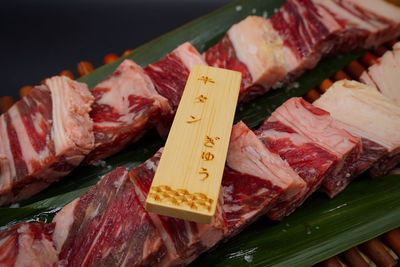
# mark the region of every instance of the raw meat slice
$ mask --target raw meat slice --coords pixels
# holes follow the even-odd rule
[[[147,213],[142,207],[135,193],[134,186],[129,179],[127,170],[123,167],[119,167],[105,176],[83,196],[75,200],[63,208],[53,219],[56,224],[53,236],[60,259],[59,266],[137,266],[147,265],[152,266],[158,263],[165,255],[166,251],[162,240],[157,230],[153,225]]]
[[[352,170],[351,166],[359,159],[361,151],[361,140],[350,134],[341,127],[339,123],[332,118],[329,113],[312,105],[301,98],[291,98],[272,113],[271,118],[273,121],[277,121],[288,127],[321,147],[330,153],[335,155],[338,161],[336,165],[335,169],[330,177],[326,177],[322,184],[322,188],[331,198],[340,192],[351,182],[352,174]]]
[[[238,71],[242,73],[241,89],[239,95],[239,101],[247,101],[268,91],[272,86],[285,77],[287,73],[287,68],[282,49],[283,42],[278,33],[273,28],[269,21],[261,17],[254,16],[250,16],[237,24],[233,25],[221,41],[204,53],[205,60],[209,65]]]
[[[400,8],[398,5],[391,3],[387,1],[377,0],[342,0],[345,6],[346,4],[352,12],[355,13],[359,12],[361,18],[367,21],[375,26],[379,29],[377,33],[368,33],[374,37],[369,37],[376,40],[370,42],[366,42],[361,48],[368,48],[379,45],[392,39],[400,35]]]
[[[225,216],[222,209],[222,199],[220,196],[213,222],[210,225],[206,224],[202,224],[174,218],[153,213],[149,213],[151,219],[158,229],[167,248],[167,252],[168,257],[164,258],[160,265],[185,265],[191,262],[200,254],[213,246],[222,239],[227,227]],[[162,150],[161,148],[154,156],[141,165],[133,169],[129,172],[131,179],[134,183],[136,192],[143,206],[145,205],[145,201],[161,156]]]
[[[400,41],[393,46],[393,51],[387,51],[377,62],[377,63],[369,67],[368,71],[366,71],[361,75],[360,80],[365,83],[369,85],[374,86],[379,89],[382,94],[391,100],[398,105],[400,105]]]
[[[388,174],[391,170],[396,168],[400,162],[400,153],[397,153],[390,156],[385,156],[381,157],[378,161],[373,164],[369,170],[369,172],[372,178],[374,178],[382,176]]]
[[[286,61],[290,67],[289,71],[289,76],[285,79],[292,80],[302,74],[305,70],[314,68],[322,56],[330,52],[334,45],[333,41],[336,33],[342,31],[342,27],[326,9],[319,5],[314,4],[312,0],[287,0],[283,6],[270,18],[270,20],[275,30],[279,32],[280,37],[284,40],[284,44],[283,48]]]
[[[286,161],[282,160],[278,154],[268,149],[257,137],[243,122],[240,122],[233,127],[227,157],[227,167],[222,181],[224,196],[224,208],[228,222],[230,227],[229,232],[233,234],[238,232],[250,223],[266,212],[269,217],[274,220],[278,220],[288,215],[296,208],[291,206],[297,199],[303,197],[305,190],[305,183],[292,169]]]
[[[305,200],[309,196],[317,189],[318,189],[325,178],[330,177],[337,163],[337,157],[309,139],[301,135],[290,127],[277,120],[273,117],[266,119],[255,133],[258,137],[267,147],[280,155],[282,159],[286,160],[296,173],[306,182],[307,186],[306,193],[303,198],[299,198],[295,204],[298,208]]]
[[[1,115],[0,120],[0,205],[4,205],[27,198],[45,188],[53,182],[66,175],[79,164],[93,148],[94,139],[92,129],[93,124],[89,116],[90,106],[93,99],[86,85],[66,78],[57,76],[46,80],[46,85],[36,87],[25,97],[13,105],[8,112]]]
[[[51,237],[54,228],[54,224],[45,224],[41,222],[35,223],[22,223],[11,226],[0,232],[0,266],[28,266],[35,267],[33,266],[53,267],[58,265],[58,255]]]
[[[347,130],[356,136],[362,137],[364,150],[363,155],[367,160],[363,160],[358,164],[362,164],[357,171],[359,172],[364,170],[377,160],[372,169],[372,175],[376,176],[384,174],[390,171],[396,164],[400,162],[400,107],[396,105],[382,95],[374,88],[355,81],[342,80],[334,83],[326,93],[321,96],[321,98],[314,102],[315,106],[322,108],[330,112],[333,117]],[[372,144],[367,143],[372,141]]]
[[[333,53],[338,53],[363,48],[370,48],[376,46],[392,39],[400,34],[400,8],[385,1],[379,0],[311,0],[315,3],[323,7],[334,16],[336,20],[344,29],[335,36],[335,45]]]
[[[166,115],[159,126],[159,130],[162,134],[164,128],[164,133],[167,132],[177,109],[188,77],[191,69],[194,64],[203,65],[207,65],[198,52],[189,42],[185,42],[174,50],[164,58],[157,62],[149,65],[144,69],[147,75],[151,78],[158,93],[167,99],[172,109],[172,113]]]
[[[365,70],[361,75],[360,74],[359,81],[365,84],[373,87],[378,88],[378,87],[372,79],[368,72],[368,70]]]
[[[106,80],[98,84],[91,92],[95,99],[90,115],[94,123],[93,128],[95,139],[95,148],[85,159],[86,163],[91,163],[95,161],[103,159],[119,151],[128,144],[136,141],[159,121],[160,117],[168,115],[171,111],[167,99],[159,95],[154,88],[153,84],[149,77],[145,74],[142,68],[130,60],[125,60],[119,66]]]
[[[276,201],[282,190],[282,188],[273,185],[267,179],[235,171],[227,166],[225,166],[221,188],[223,195],[223,208],[226,217],[228,229],[225,239],[227,239],[241,232],[246,227],[268,211]]]
[[[367,138],[363,137],[360,136],[362,143],[362,152],[358,161],[354,163],[352,167],[353,171],[353,177],[357,176],[365,171],[369,168],[375,166],[375,164],[374,163],[386,154],[387,154],[387,149],[383,146]],[[399,159],[393,159],[400,163]]]

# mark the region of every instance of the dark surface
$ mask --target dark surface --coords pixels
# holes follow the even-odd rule
[[[132,49],[184,24],[196,18],[206,14],[232,1],[233,0],[177,0],[173,1],[153,0],[131,1],[125,0],[109,1],[81,0],[59,1],[41,0],[34,3],[29,1],[0,1],[0,49],[1,53],[0,68],[1,87],[0,96],[10,95],[18,99],[18,91],[22,86],[39,84],[42,79],[55,75],[65,69],[70,69],[76,76],[76,64],[80,61],[86,60],[92,62],[96,68],[101,65],[105,54],[114,53],[120,55],[127,49]]]

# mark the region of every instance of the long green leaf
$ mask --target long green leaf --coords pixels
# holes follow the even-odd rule
[[[236,237],[198,259],[193,265],[244,266],[263,266],[267,265],[306,266],[328,257],[400,225],[400,189],[400,175],[376,180],[360,179],[351,185],[337,197],[331,200],[320,194],[315,194],[293,214],[279,223],[274,223],[262,218]],[[153,130],[137,143],[103,162],[102,166],[81,166],[62,180],[41,193],[20,203],[21,208],[0,208],[0,226],[5,227],[23,220],[32,221],[40,220],[49,222],[57,211],[74,199],[82,195],[106,173],[118,166],[135,167],[154,154],[157,149],[163,145],[164,141]],[[240,0],[166,34],[151,42],[136,49],[125,58],[129,58],[144,66],[160,59],[180,44],[189,40],[201,52],[217,42],[231,25],[250,15],[270,15],[283,4],[284,0]],[[362,54],[360,53],[350,53],[344,55],[324,60],[314,69],[304,74],[297,82],[288,87],[272,91],[241,107],[237,111],[235,121],[242,120],[251,127],[255,127],[278,106],[290,97],[302,95],[322,81]],[[117,61],[99,68],[92,73],[80,79],[91,87],[106,78],[124,58]]]
[[[367,177],[357,180],[342,193],[332,199],[327,199],[323,194],[315,194],[291,215],[279,223],[272,223],[266,218],[262,218],[238,236],[234,238],[227,243],[220,246],[214,251],[200,258],[195,262],[193,266],[202,266],[208,263],[218,266],[309,266],[381,234],[400,225],[400,175],[395,175],[382,179],[372,180]]]

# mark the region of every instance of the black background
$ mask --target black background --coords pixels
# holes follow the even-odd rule
[[[0,3],[0,91],[0,96],[10,95],[18,100],[18,91],[22,86],[39,84],[42,79],[55,75],[65,69],[70,69],[76,76],[76,63],[84,60],[92,62],[96,68],[101,65],[105,54],[114,53],[120,55],[127,49],[132,49],[153,39],[198,17],[208,13],[233,1],[231,0],[176,0],[172,1],[152,0],[129,1],[125,0],[108,1],[104,0],[71,0],[67,1],[51,0],[27,1],[2,1]]]

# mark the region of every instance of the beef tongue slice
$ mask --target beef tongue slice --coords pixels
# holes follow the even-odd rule
[[[342,27],[342,30],[337,32],[334,41],[335,45],[331,52],[336,54],[342,52],[347,52],[356,49],[365,49],[374,47],[392,39],[400,34],[400,7],[386,1],[376,0],[311,0],[317,5],[327,10]]]
[[[119,151],[128,144],[136,141],[151,128],[155,126],[165,116],[171,113],[171,109],[166,99],[157,93],[151,80],[145,73],[142,68],[130,60],[124,60],[117,68],[107,79],[95,86],[91,92],[95,99],[90,115],[94,122],[95,149],[85,158],[86,163],[91,163],[95,161],[103,159]]]
[[[282,48],[283,41],[276,30],[272,26],[269,20],[261,17],[254,16],[250,16],[231,27],[221,41],[204,53],[205,60],[211,66],[234,70],[242,73],[242,80],[239,101],[247,101],[257,96],[266,92],[275,84],[285,77],[287,73],[287,67]]]
[[[86,85],[72,80],[66,77],[55,76],[46,80],[45,85],[37,86],[26,96],[15,104],[5,113],[0,116],[0,205],[4,205],[27,198],[47,187],[48,185],[66,175],[76,167],[94,147],[93,124],[89,116],[90,106],[93,99]]]
[[[306,198],[319,188],[321,184],[326,178],[331,176],[333,171],[335,168],[338,161],[336,155],[328,151],[308,138],[300,134],[283,122],[280,121],[273,115],[262,123],[259,129],[255,131],[255,132],[258,137],[269,149],[274,151],[279,154],[281,158],[288,162],[293,169],[305,182],[307,186],[307,191],[303,198],[299,198],[299,199],[295,206],[300,206]]]
[[[57,266],[58,262],[58,254],[51,237],[54,230],[54,224],[46,224],[42,222],[38,222],[34,223],[22,223],[8,227],[8,228],[0,232],[0,266],[37,266],[50,267]]]
[[[238,233],[248,225],[262,215],[270,211],[270,218],[280,218],[288,213],[286,208],[305,193],[305,183],[278,154],[268,150],[263,144],[245,124],[241,122],[233,127],[228,153],[227,162],[224,172],[219,200],[213,222],[209,224],[201,224],[152,213],[148,214],[158,229],[167,247],[168,255],[160,264],[164,265],[168,264],[175,265],[186,264],[190,262],[201,253],[210,248],[220,241],[224,240]],[[162,149],[141,165],[130,171],[130,178],[134,182],[136,191],[143,206],[162,153]]]
[[[130,181],[127,170],[123,167],[119,167],[105,176],[85,194],[67,205],[54,217],[53,221],[56,225],[53,237],[59,256],[59,266],[130,266],[153,265],[158,263],[166,256],[166,249],[159,233],[139,201],[134,189],[134,184]]]
[[[233,127],[230,142],[227,159],[227,165],[223,179],[224,204],[224,208],[230,227],[230,232],[234,234],[263,214],[267,213],[270,218],[276,220],[281,218],[291,213],[294,209],[293,203],[304,196],[306,188],[306,184],[277,153],[267,148],[247,126],[242,122],[240,122]]]
[[[400,162],[400,107],[395,104],[381,94],[373,87],[354,81],[343,80],[334,83],[329,90],[316,101],[313,104],[328,111],[340,124],[340,125],[353,134],[361,138],[363,146],[363,151],[360,161],[354,165],[355,173],[360,173],[372,166],[371,173],[373,177],[385,174],[395,167],[396,164]]]
[[[342,126],[326,111],[312,105],[301,98],[291,98],[273,112],[269,120],[277,121],[288,127],[297,133],[311,141],[331,154],[336,156],[337,161],[334,169],[322,182],[322,188],[331,198],[343,190],[351,181],[353,171],[352,166],[359,159],[362,147],[360,138],[354,136],[342,128]]]
[[[220,197],[214,218],[211,224],[202,224],[175,218],[161,215],[154,213],[149,213],[150,218],[159,231],[167,249],[168,254],[160,263],[161,266],[168,265],[186,265],[195,259],[198,255],[214,246],[217,242],[221,241],[223,236],[227,229],[225,216],[222,207],[222,198]],[[145,205],[145,201],[158,165],[161,155],[163,149],[160,149],[156,154],[141,165],[131,170],[129,174],[131,179],[135,185],[135,189],[143,206]]]
[[[194,64],[203,65],[207,65],[194,46],[192,46],[188,41],[179,46],[159,61],[149,65],[144,68],[145,73],[150,77],[156,90],[159,94],[167,99],[172,110],[169,114],[163,114],[161,122],[156,126],[161,135],[165,135],[169,130],[173,117],[175,114],[181,98],[190,72]]]
[[[337,33],[342,31],[343,27],[338,23],[329,11],[310,0],[287,0],[284,4],[270,19],[272,26],[279,34],[284,43],[283,47],[285,58],[289,67],[287,79],[292,80],[302,74],[305,70],[314,68],[323,55],[330,53],[335,44],[333,41]]]
[[[368,70],[364,71],[360,78],[363,83],[376,87],[381,93],[395,103],[395,104],[400,105],[400,92],[399,88],[400,78],[400,42],[397,42],[393,47],[393,51],[387,51],[382,57],[378,59],[376,63],[368,68]]]

